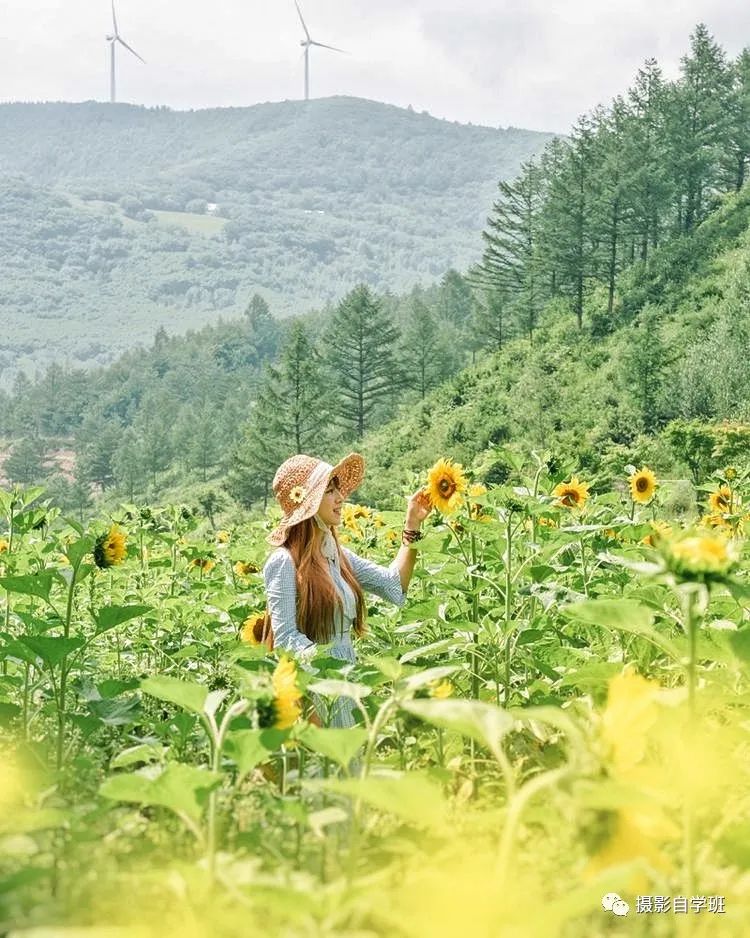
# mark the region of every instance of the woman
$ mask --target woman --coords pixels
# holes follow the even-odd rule
[[[284,514],[280,523],[267,539],[276,549],[269,557],[263,570],[274,647],[290,650],[307,660],[314,655],[318,644],[331,643],[330,656],[354,663],[356,656],[351,637],[352,628],[359,637],[364,631],[366,610],[363,589],[402,606],[417,557],[410,545],[421,537],[420,527],[432,507],[428,496],[420,491],[409,497],[401,546],[395,559],[387,568],[362,558],[339,544],[336,533],[345,499],[361,484],[364,474],[364,458],[353,452],[334,466],[316,458],[300,454],[291,457],[279,467],[273,481],[273,490]],[[351,700],[341,698],[333,709],[330,726],[347,727],[354,724]]]

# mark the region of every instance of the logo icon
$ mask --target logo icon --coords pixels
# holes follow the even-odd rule
[[[614,914],[621,917],[626,916],[630,910],[629,904],[616,893],[607,893],[602,898],[602,906],[606,911],[610,911]]]

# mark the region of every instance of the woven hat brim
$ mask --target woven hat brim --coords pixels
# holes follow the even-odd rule
[[[363,480],[365,471],[365,462],[361,454],[351,453],[345,457],[330,470],[307,494],[303,502],[289,515],[283,518],[274,530],[267,536],[266,541],[273,546],[282,546],[286,539],[289,528],[314,515],[318,510],[326,489],[331,478],[337,475],[341,492],[345,499],[360,486]]]

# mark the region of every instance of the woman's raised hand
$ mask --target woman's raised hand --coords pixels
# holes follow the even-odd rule
[[[429,513],[432,509],[432,503],[427,493],[422,488],[409,497],[407,506],[405,528],[413,530],[418,530]]]

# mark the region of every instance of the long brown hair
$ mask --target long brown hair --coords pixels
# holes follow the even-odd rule
[[[327,562],[319,550],[319,537],[315,520],[310,517],[290,527],[284,546],[290,553],[295,564],[297,593],[296,611],[298,628],[309,638],[316,643],[330,642],[334,636],[334,618],[336,609],[342,609],[342,601],[330,575]],[[356,599],[355,634],[360,637],[365,632],[366,609],[363,592],[339,543],[335,528],[331,527],[339,554],[342,577],[351,588]]]

